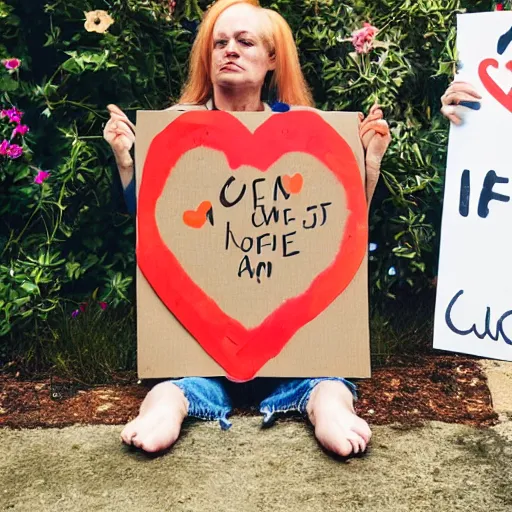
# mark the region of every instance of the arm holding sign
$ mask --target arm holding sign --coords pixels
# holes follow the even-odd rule
[[[124,192],[124,196],[128,211],[133,214],[136,210],[136,200],[134,170],[134,163],[130,153],[135,141],[135,125],[128,118],[124,112],[115,105],[111,105],[106,106],[110,114],[110,119],[106,124],[103,132],[104,138],[110,145],[115,157],[116,162]]]
[[[133,182],[134,170],[134,163],[130,153],[135,141],[135,125],[131,122],[123,111],[114,105],[108,105],[107,108],[110,114],[110,118],[105,126],[103,134],[105,139],[110,145],[114,154],[123,187],[125,189]]]
[[[365,151],[366,177],[366,194],[368,205],[370,204],[379,178],[381,161],[391,140],[389,125],[383,118],[383,112],[377,103],[371,107],[368,117],[364,118],[361,113],[360,137]]]

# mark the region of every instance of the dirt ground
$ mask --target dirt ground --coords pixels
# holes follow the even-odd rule
[[[92,510],[134,512],[228,512],[285,511],[324,512],[329,511],[390,512],[443,511],[504,512],[512,510],[512,443],[491,428],[479,429],[472,427],[434,422],[421,427],[376,427],[371,450],[363,457],[341,462],[328,456],[320,450],[309,427],[298,421],[285,421],[262,431],[258,417],[235,417],[233,428],[223,432],[214,423],[188,423],[183,436],[172,450],[163,456],[149,457],[122,446],[118,441],[120,426],[74,426],[61,429],[0,430],[4,456],[0,464],[1,510],[34,512]]]
[[[373,425],[386,425],[399,422],[405,425],[418,425],[427,420],[439,421],[477,426],[492,426],[497,422],[498,416],[491,406],[491,398],[486,378],[476,358],[453,355],[419,356],[406,359],[395,357],[384,367],[376,368],[372,373],[372,378],[358,382],[360,398],[356,405],[358,414]],[[54,379],[46,379],[34,381],[23,380],[12,375],[0,375],[0,426],[19,428],[48,427],[61,427],[76,424],[100,424],[121,425],[135,417],[143,398],[154,382],[146,382],[142,384],[100,386],[92,388],[81,387],[77,384]],[[259,414],[257,410],[237,410],[243,414]]]
[[[148,456],[124,446],[118,441],[122,425],[75,425],[62,428],[0,428],[3,455],[0,459],[0,511],[106,511],[141,512],[150,511],[195,512],[318,511],[402,512],[432,511],[509,512],[512,508],[512,364],[484,361],[484,381],[490,384],[496,419],[493,427],[434,421],[380,425],[372,423],[374,437],[369,451],[363,456],[341,461],[323,452],[316,443],[311,427],[299,419],[281,419],[272,428],[262,429],[259,417],[235,414],[231,430],[221,431],[217,423],[187,421],[182,435],[173,449],[159,456]],[[450,395],[455,407],[457,393],[452,382]],[[452,373],[459,374],[463,368],[452,366]],[[470,384],[476,376],[466,375]],[[418,392],[418,402],[424,401]]]

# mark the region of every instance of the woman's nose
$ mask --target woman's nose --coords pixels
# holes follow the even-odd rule
[[[226,46],[226,52],[228,55],[232,55],[234,54],[238,55],[237,46],[237,45],[235,40],[229,40]]]

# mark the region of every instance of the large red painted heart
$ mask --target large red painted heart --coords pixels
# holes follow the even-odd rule
[[[512,113],[512,89],[505,93],[497,83],[492,79],[488,73],[488,67],[499,68],[499,63],[495,59],[489,58],[484,60],[479,64],[478,73],[483,85],[492,96],[500,103]],[[512,61],[510,61],[506,64],[506,68],[512,71]]]
[[[145,161],[138,202],[138,231],[137,256],[140,269],[161,300],[211,357],[221,365],[230,377],[241,381],[252,379],[266,362],[277,355],[297,331],[320,314],[349,285],[359,268],[366,252],[367,242],[367,207],[360,171],[350,146],[319,114],[309,111],[295,111],[272,115],[253,134],[235,117],[223,111],[206,112],[192,111],[183,114],[171,123],[153,139]],[[199,146],[223,152],[233,173],[242,166],[250,166],[264,173],[285,154],[292,152],[302,152],[313,156],[332,172],[345,190],[348,215],[339,249],[331,265],[314,278],[304,293],[286,300],[256,327],[247,328],[225,313],[189,276],[162,238],[156,221],[156,204],[175,165],[182,155]]]

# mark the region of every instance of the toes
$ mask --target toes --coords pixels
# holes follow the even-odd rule
[[[346,437],[342,436],[335,440],[325,440],[324,442],[319,438],[320,443],[328,450],[342,457],[347,457],[353,454],[355,455],[362,453],[366,450],[367,444],[363,438],[355,433],[351,433]]]
[[[370,441],[372,436],[372,432],[371,432],[370,428],[366,422],[360,418],[357,419],[360,420],[353,425],[352,430],[364,440],[365,445],[369,444]]]
[[[132,444],[136,447],[146,452],[150,452],[155,451],[151,449],[154,447],[149,443],[147,441],[143,441],[140,437],[136,436],[132,439]]]
[[[367,444],[363,437],[359,436],[358,437],[357,441],[358,443],[358,447],[359,449],[357,453],[363,453],[366,451],[367,445]]]
[[[156,453],[171,447],[176,441],[178,436],[172,436],[165,439],[162,437],[153,436],[149,435],[151,436],[147,436],[143,439],[139,436],[135,436],[132,441],[133,445],[142,450],[148,453]]]
[[[131,421],[126,425],[121,433],[121,439],[124,443],[129,445],[132,444],[132,439],[133,441],[134,436],[136,436],[136,431],[134,423],[134,421]]]
[[[354,451],[354,446],[345,434],[344,432],[337,429],[334,431],[326,425],[318,425],[315,429],[315,435],[320,444],[327,450],[343,457],[346,457]]]
[[[371,435],[371,431],[364,431],[360,430],[362,431],[357,431],[357,433],[363,440],[365,444],[365,447],[370,442],[372,434]]]
[[[354,444],[348,439],[339,440],[331,450],[338,455],[343,457],[347,457],[353,453],[359,453],[355,449],[355,442]]]
[[[133,447],[134,446],[138,448],[141,448],[142,446],[142,441],[136,436],[134,436],[132,440]]]
[[[360,442],[361,438],[359,438],[353,437],[355,438],[350,438],[348,439],[352,447],[352,451],[354,454],[358,454],[360,450]]]
[[[362,453],[366,450],[367,444],[367,443],[364,438],[360,435],[354,431],[349,433],[347,437],[352,446],[353,450],[353,453],[356,454]]]
[[[136,435],[132,440],[132,444],[138,448],[148,453],[153,453],[159,451],[164,448],[157,442],[157,440],[153,437],[146,436],[144,439],[141,435]]]
[[[372,436],[370,428],[366,422],[354,414],[345,414],[339,415],[339,410],[337,415],[324,416],[319,420],[315,426],[315,435],[322,446],[326,449],[342,457],[347,457],[353,454],[359,454],[365,452]]]

